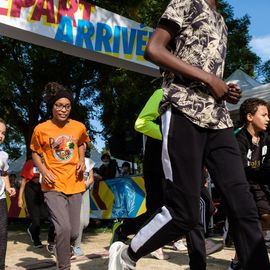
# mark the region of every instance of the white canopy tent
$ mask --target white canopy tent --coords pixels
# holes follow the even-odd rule
[[[240,85],[242,92],[242,97],[239,103],[234,105],[235,104],[231,104],[227,103],[227,106],[232,115],[236,115],[243,101],[247,100],[246,99],[254,97],[262,99],[269,103],[270,101],[270,83],[264,84],[262,84],[253,79],[245,73],[242,71],[238,69],[226,79],[226,83],[231,82]]]

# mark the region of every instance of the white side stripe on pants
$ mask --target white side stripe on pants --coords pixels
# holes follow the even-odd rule
[[[137,252],[140,248],[142,246],[154,235],[163,227],[170,221],[172,220],[172,216],[168,210],[164,205],[161,209],[161,212],[156,215],[151,221],[140,230],[132,240],[131,243],[131,249],[135,252]]]
[[[171,108],[170,108],[161,116],[162,128],[163,141],[162,150],[162,162],[164,174],[166,179],[168,179],[171,181],[173,181],[171,164],[168,151],[168,137],[170,124],[171,118]]]

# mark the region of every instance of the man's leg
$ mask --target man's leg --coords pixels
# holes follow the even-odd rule
[[[205,245],[204,228],[202,224],[199,224],[199,225],[189,232],[186,236],[188,250],[189,258],[190,262],[189,260],[190,269],[195,269],[197,270],[202,269],[202,270],[206,269],[206,254]]]
[[[164,171],[166,180],[165,197],[165,204],[136,235],[131,242],[128,251],[128,255],[132,260],[136,261],[143,256],[157,249],[187,233],[198,225],[199,221],[199,202],[201,186],[202,172],[202,162],[205,142],[207,137],[204,130],[195,126],[187,119],[183,115],[178,113],[174,110],[172,114],[170,110],[162,116],[163,142],[162,158]]]
[[[227,207],[230,224],[232,227],[236,250],[244,270],[269,270],[270,268],[267,252],[261,232],[257,210],[254,200],[249,190],[249,186],[245,176],[245,174],[238,144],[233,134],[232,129],[224,129],[226,130],[210,131],[208,135],[208,141],[206,155],[206,164],[212,179],[219,190]]]

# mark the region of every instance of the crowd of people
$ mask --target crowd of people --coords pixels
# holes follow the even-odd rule
[[[270,265],[264,237],[270,228],[270,139],[268,131],[269,119],[267,102],[257,98],[246,99],[239,108],[240,124],[236,133],[225,102],[236,104],[241,101],[241,90],[238,85],[232,83],[226,84],[222,79],[226,52],[227,28],[221,15],[216,11],[216,0],[172,0],[161,17],[157,26],[146,47],[145,58],[160,67],[163,79],[162,87],[153,93],[136,120],[135,129],[146,136],[144,151],[143,171],[146,194],[146,213],[132,220],[124,219],[114,224],[109,254],[109,270],[126,270],[135,269],[137,260],[150,253],[158,259],[168,259],[162,248],[165,244],[174,243],[175,249],[179,240],[186,238],[190,270],[205,270],[207,265],[206,256],[221,249],[212,245],[207,236],[210,218],[215,212],[207,187],[208,174],[218,190],[225,206],[230,230],[235,245],[236,253],[228,269],[233,270],[270,270]],[[116,175],[125,177],[131,175],[131,168],[129,162],[123,162],[121,170],[108,153],[102,154],[102,166],[97,170],[93,161],[89,158],[90,146],[90,139],[84,124],[69,118],[73,104],[73,96],[71,91],[57,82],[49,82],[45,87],[43,96],[50,118],[36,126],[33,132],[30,147],[32,153],[22,168],[18,202],[19,208],[24,206],[24,196],[31,223],[27,230],[34,247],[41,248],[40,227],[43,220],[48,218],[48,251],[55,255],[58,268],[62,270],[70,269],[72,256],[82,256],[83,252],[80,247],[83,229],[89,225],[89,190],[95,181],[101,181],[114,178]],[[7,241],[7,215],[6,192],[12,197],[16,194],[15,188],[11,187],[8,175],[8,154],[0,150],[0,270],[5,269],[5,257]],[[0,118],[0,144],[4,142],[6,131],[6,122]],[[134,235],[129,244],[125,243],[130,235]]]

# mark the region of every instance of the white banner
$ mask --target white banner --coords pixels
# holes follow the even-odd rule
[[[61,51],[68,54],[89,59],[95,61],[110,65],[117,66],[138,72],[154,76],[159,76],[158,68],[144,59],[143,56],[146,45],[154,29],[141,24],[80,0],[0,0],[0,34],[13,38],[22,40],[31,43]]]

